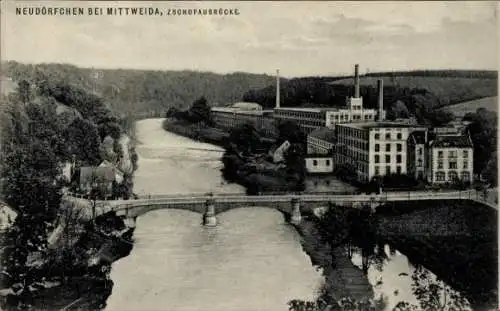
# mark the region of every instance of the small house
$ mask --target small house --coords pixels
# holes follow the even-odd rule
[[[3,231],[8,229],[14,222],[17,216],[17,212],[6,204],[0,203],[0,231]]]

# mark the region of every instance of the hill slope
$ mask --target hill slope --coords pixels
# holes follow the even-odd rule
[[[466,113],[475,113],[478,108],[484,108],[491,111],[498,112],[498,96],[494,96],[490,97],[487,97],[461,103],[445,107],[444,110],[452,112],[455,116],[459,117],[463,117]]]
[[[80,68],[72,65],[62,64],[43,64],[35,65],[12,62],[4,62],[2,66],[2,75],[11,78],[15,81],[23,79],[40,79],[43,75],[54,81],[67,80],[73,85],[88,91],[94,92],[103,97],[107,104],[112,110],[122,112],[150,112],[155,110],[164,111],[171,107],[186,108],[196,99],[202,96],[206,97],[209,103],[225,104],[241,100],[244,93],[251,89],[260,89],[274,82],[274,77],[270,76],[244,73],[235,73],[222,75],[208,72],[132,70],[117,69],[95,70],[88,68]]]

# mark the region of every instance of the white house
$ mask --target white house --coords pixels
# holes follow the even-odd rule
[[[9,228],[14,222],[17,216],[17,212],[15,210],[4,204],[0,203],[0,231],[3,231]]]

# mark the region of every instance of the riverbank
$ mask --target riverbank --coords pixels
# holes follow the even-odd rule
[[[165,119],[162,124],[163,129],[169,132],[201,142],[210,143],[227,149],[222,158],[222,162],[224,166],[222,169],[222,175],[225,180],[230,183],[235,183],[246,188],[248,194],[257,194],[263,192],[274,192],[299,191],[304,189],[304,184],[296,182],[293,178],[289,178],[283,171],[271,170],[268,172],[261,172],[254,163],[245,162],[242,158],[229,151],[228,144],[229,134],[216,128],[209,127],[200,123],[196,124],[190,124],[182,121],[178,121],[171,119]]]
[[[487,310],[496,309],[498,296],[498,278],[497,269],[498,259],[497,230],[497,212],[489,207],[470,201],[442,201],[424,202],[401,202],[397,204],[380,207],[377,211],[378,224],[377,229],[377,235],[408,256],[411,261],[420,263],[432,271],[446,283],[466,296],[474,310]]]
[[[162,126],[164,130],[171,132],[178,135],[192,139],[196,141],[208,143],[223,147],[225,146],[225,143],[229,137],[229,134],[225,132],[215,128],[200,124],[192,124],[167,118],[163,121]]]
[[[100,310],[105,307],[107,299],[111,293],[114,284],[109,277],[112,263],[128,255],[132,248],[132,237],[134,228],[128,225],[120,218],[112,214],[107,214],[96,219],[95,224],[87,224],[80,237],[74,245],[63,247],[59,247],[49,252],[47,259],[35,266],[28,267],[26,272],[43,275],[45,282],[36,287],[31,286],[27,288],[15,285],[11,287],[12,291],[3,297],[1,304],[2,310],[18,310],[19,303],[29,310]],[[14,291],[21,293],[16,295]]]
[[[344,246],[345,245],[332,246],[322,235],[319,230],[319,225],[313,216],[305,216],[300,224],[294,226],[300,235],[302,247],[305,253],[310,257],[312,265],[322,272],[324,279],[324,283],[319,294],[318,298],[329,304],[335,303],[346,297],[350,297],[359,302],[373,301],[374,295],[374,291],[363,271],[353,264]],[[383,302],[378,300],[377,304],[382,308]]]

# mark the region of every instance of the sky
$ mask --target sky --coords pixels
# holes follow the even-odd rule
[[[164,70],[196,70],[223,73],[240,71],[273,74],[278,67],[283,76],[301,76],[351,74],[354,63],[359,63],[361,72],[419,69],[498,69],[498,28],[496,15],[497,5],[495,1],[483,2],[357,2],[353,1],[307,2],[146,2],[118,1],[112,2],[12,1],[3,1],[1,59],[30,63],[57,62],[97,68],[130,68]],[[161,9],[163,16],[88,16],[87,7],[109,7],[152,7]],[[81,16],[28,16],[16,15],[16,7],[73,7],[85,7],[85,14]],[[240,15],[226,16],[167,16],[168,8],[215,8],[238,9]]]

